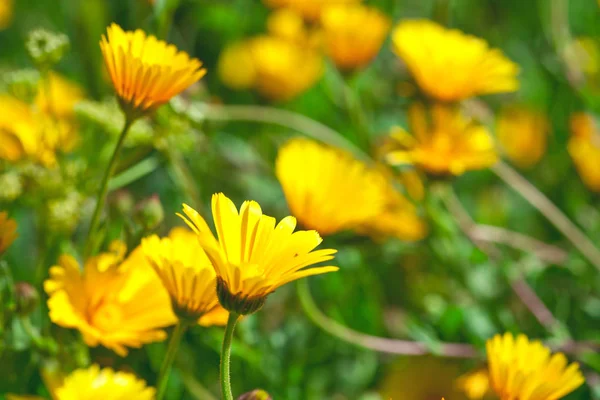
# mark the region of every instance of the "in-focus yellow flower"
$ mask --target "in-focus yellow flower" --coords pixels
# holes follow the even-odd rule
[[[219,304],[216,293],[216,275],[209,259],[200,245],[196,234],[184,228],[174,228],[167,237],[160,239],[156,234],[142,240],[142,247],[145,254],[170,295],[173,310],[178,317],[185,321],[197,321],[204,326],[215,324],[215,316],[219,325],[225,325],[227,318],[227,314]]]
[[[41,81],[35,103],[39,110],[54,117],[63,118],[68,118],[74,116],[74,106],[84,98],[83,90],[79,86],[56,73],[50,73],[47,78]]]
[[[130,31],[124,31],[117,25],[113,23],[107,30],[107,36],[103,35],[100,44],[105,63],[121,105],[126,113],[131,113],[136,116],[162,105],[197,81],[205,75],[206,71],[199,60],[190,57],[187,53],[180,51],[174,46],[160,40],[153,36],[147,36],[142,30]]]
[[[65,378],[64,384],[61,388],[57,389],[57,400],[153,400],[155,397],[155,389],[147,386],[145,381],[138,379],[135,375],[126,372],[114,371],[109,368],[100,369],[99,365],[93,365],[89,368],[76,370]]]
[[[570,122],[571,128],[571,136],[568,143],[568,151],[583,182],[589,189],[595,192],[600,192],[600,163],[597,161],[600,160],[600,130],[597,123],[591,115],[584,113],[576,113],[571,116]]]
[[[458,387],[465,393],[470,400],[481,400],[490,390],[490,380],[488,371],[485,369],[479,369],[468,373],[458,378],[457,383]]]
[[[399,149],[389,153],[387,159],[391,164],[396,165],[408,164],[416,167],[433,176],[460,175],[469,170],[485,169],[498,161],[492,137],[486,128],[465,117],[457,108],[441,105],[434,105],[431,109],[430,122],[425,109],[420,103],[411,107],[409,111],[410,125],[413,133],[413,137],[400,128],[393,128],[392,137],[396,139]]]
[[[2,211],[4,212],[0,212],[0,256],[6,251],[17,237],[16,228],[17,230],[17,224],[15,220],[9,218],[7,212]]]
[[[318,20],[324,9],[331,5],[331,0],[262,0],[265,4],[271,7],[282,7],[291,9],[300,14],[305,18],[312,21]],[[336,0],[335,4],[347,4],[360,3],[362,0]]]
[[[0,0],[0,30],[3,30],[9,27],[12,22],[13,18],[13,14],[14,0]]]
[[[324,249],[313,251],[323,240],[316,231],[294,231],[296,224],[296,218],[289,216],[283,219],[276,225],[276,219],[263,214],[259,204],[253,201],[245,201],[238,212],[233,202],[221,192],[212,196],[212,212],[218,239],[213,235],[204,219],[194,210],[185,204],[183,208],[184,215],[180,215],[197,235],[217,275],[217,292],[221,305],[227,310],[243,315],[252,313],[261,308],[267,296],[286,283],[308,276],[337,271],[338,267],[330,266],[306,268],[311,265],[333,259],[334,249]]]
[[[345,151],[320,144],[314,141],[302,138],[296,138],[287,142],[279,151],[276,163],[276,175],[283,189],[290,211],[298,220],[303,228],[316,230],[323,235],[328,235],[357,227],[379,216],[385,208],[388,199],[387,194],[383,189],[386,185],[384,177]]]
[[[337,4],[325,9],[321,17],[321,23],[324,33],[324,41],[327,53],[337,66],[343,70],[351,70],[365,66],[377,55],[390,29],[391,21],[388,17],[377,9],[356,4],[341,5]]]
[[[537,164],[544,154],[546,149],[547,139],[550,128],[550,124],[545,114],[541,112],[522,107],[510,107],[502,110],[497,120],[496,133],[502,149],[509,159],[521,168],[528,168]]]
[[[424,92],[433,98],[444,101],[455,101],[479,95],[517,91],[518,87],[517,75],[519,68],[498,49],[491,49],[484,40],[463,33],[457,30],[450,30],[429,20],[408,20],[400,23],[394,30],[392,36],[395,52],[406,64],[417,83]]]
[[[524,335],[519,335],[515,338],[512,334],[506,333],[502,335],[498,335],[487,341],[486,345],[489,368],[489,373],[492,387],[501,400],[553,400],[562,398],[584,383],[584,378],[577,363],[568,364],[567,358],[561,353],[554,354],[539,341],[531,341]]]
[[[49,296],[48,304],[50,319],[60,326],[78,329],[89,346],[104,345],[123,357],[127,354],[127,347],[139,348],[146,343],[165,340],[166,334],[161,328],[174,324],[177,320],[172,311],[169,296],[143,254],[141,247],[137,248],[123,261],[126,249],[123,243],[113,241],[109,253],[103,253],[87,260],[82,271],[74,257],[64,255],[60,257],[59,264],[50,268],[50,278],[44,282],[44,288]]]

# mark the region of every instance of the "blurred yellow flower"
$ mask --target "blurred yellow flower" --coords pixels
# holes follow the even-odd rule
[[[124,31],[117,25],[113,23],[107,30],[107,36],[103,35],[100,44],[105,63],[121,105],[126,113],[131,113],[138,115],[146,111],[154,109],[168,101],[204,76],[206,72],[199,60],[192,58],[186,53],[178,50],[175,46],[147,35],[142,30],[130,31]]]
[[[175,314],[185,321],[196,320],[202,325],[207,325],[214,321],[226,323],[227,314],[219,304],[216,293],[216,275],[211,263],[199,243],[196,234],[184,228],[173,228],[167,237],[161,239],[157,236],[153,235],[142,240],[142,247],[145,255],[168,291]],[[218,316],[224,316],[225,320],[219,321]]]
[[[317,48],[319,44],[319,35],[317,31],[313,29],[308,29],[301,15],[291,9],[283,8],[274,11],[270,14],[267,20],[267,28],[268,32],[271,36],[278,37],[285,40],[310,47]]]
[[[584,383],[584,378],[577,363],[568,364],[567,358],[561,353],[551,354],[550,350],[537,341],[531,341],[524,335],[519,335],[515,338],[512,334],[506,333],[502,335],[498,335],[487,341],[486,345],[491,385],[494,390],[501,400],[525,399],[530,400],[553,400],[562,398]]]
[[[13,18],[13,14],[14,0],[0,0],[0,30],[3,30],[9,27],[12,22]]]
[[[316,230],[323,235],[328,235],[357,227],[377,217],[383,212],[388,200],[387,193],[382,189],[386,186],[385,177],[344,151],[323,145],[309,139],[297,138],[289,141],[279,150],[276,162],[276,175],[283,189],[290,211],[298,220],[303,228]]]
[[[547,138],[550,128],[550,124],[547,117],[544,113],[526,108],[513,106],[503,109],[499,115],[496,124],[496,129],[497,137],[502,149],[508,158],[518,166],[522,168],[528,168],[538,163],[546,151]]]
[[[411,164],[432,176],[460,175],[469,170],[484,169],[494,164],[497,160],[493,139],[486,128],[465,117],[459,109],[438,104],[431,107],[430,118],[429,122],[424,105],[416,104],[409,109],[409,118],[413,136],[400,128],[393,128],[392,137],[396,139],[399,149],[390,152],[387,157],[388,162],[393,165]]]
[[[82,271],[75,258],[65,255],[60,257],[59,264],[50,268],[50,278],[44,282],[44,288],[49,296],[48,304],[50,319],[60,326],[78,329],[89,346],[104,345],[123,357],[128,353],[126,346],[138,348],[147,343],[165,340],[166,334],[161,328],[174,324],[177,320],[172,311],[168,294],[146,259],[141,248],[137,248],[124,260],[126,248],[122,242],[112,242],[109,253],[103,253],[87,260]]]
[[[72,117],[74,114],[74,105],[84,98],[83,90],[79,86],[56,73],[51,72],[46,79],[41,80],[35,103],[39,110],[54,117],[63,118]],[[50,96],[50,101],[47,100]]]
[[[3,211],[0,214],[0,256],[6,251],[17,237],[16,228],[17,230],[17,224],[15,220],[9,218],[7,212]]]
[[[253,201],[245,201],[238,212],[233,202],[221,192],[212,196],[212,211],[218,239],[213,235],[204,219],[194,210],[185,204],[183,210],[185,216],[180,215],[198,236],[199,240],[214,268],[217,276],[217,292],[221,305],[228,310],[243,315],[257,311],[264,303],[266,297],[282,285],[304,277],[336,271],[339,267],[329,266],[304,269],[308,266],[333,259],[334,249],[313,250],[323,241],[316,231],[294,231],[296,224],[296,218],[289,216],[283,219],[276,225],[276,219],[263,214],[259,204]]]
[[[513,92],[518,89],[517,75],[519,70],[518,66],[510,60],[498,49],[490,49],[487,43],[483,40],[456,30],[450,30],[429,20],[408,20],[400,23],[393,31],[392,38],[396,54],[404,61],[420,88],[431,97],[444,101],[457,101],[474,96],[494,93]]]
[[[294,98],[314,85],[321,76],[323,71],[321,57],[317,52],[310,48],[282,38],[273,36],[258,36],[230,46],[223,51],[219,61],[218,70],[221,80],[228,86],[234,89],[255,88],[262,96],[275,101],[285,101]]]
[[[465,393],[470,400],[481,400],[490,390],[490,380],[488,371],[485,369],[479,369],[468,373],[458,378],[457,383],[458,387]]]
[[[305,18],[312,21],[318,20],[324,9],[331,5],[331,0],[262,0],[265,4],[271,7],[282,7],[291,9],[300,14]],[[335,4],[347,4],[360,3],[362,0],[336,0]]]
[[[390,29],[391,21],[387,16],[375,8],[363,6],[359,4],[335,5],[325,9],[321,16],[321,23],[324,33],[324,40],[326,51],[329,56],[341,70],[351,70],[365,66],[377,55]]]
[[[568,143],[568,151],[583,182],[589,189],[595,192],[600,192],[600,163],[597,161],[600,160],[600,131],[596,122],[591,115],[584,113],[576,113],[571,116],[570,122],[571,128],[571,136]]]
[[[126,372],[114,371],[109,368],[100,369],[99,365],[93,365],[89,368],[76,370],[65,378],[64,385],[57,390],[57,400],[153,400],[155,397],[155,389],[147,386],[145,381],[138,379],[135,375]]]

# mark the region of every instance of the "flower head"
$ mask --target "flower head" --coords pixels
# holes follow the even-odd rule
[[[287,8],[291,9],[300,14],[305,18],[312,21],[318,20],[322,12],[331,4],[330,0],[263,0],[264,3],[270,7]],[[360,3],[361,0],[336,0],[335,4],[349,4]]]
[[[225,323],[227,315],[219,304],[216,293],[216,275],[210,261],[198,241],[196,234],[184,228],[174,228],[167,237],[160,239],[155,235],[149,237],[142,240],[142,247],[145,254],[170,295],[174,313],[184,320],[196,320],[202,325],[213,324],[216,315],[217,321]],[[225,317],[225,321],[218,321],[219,315]]]
[[[550,129],[550,125],[546,115],[540,112],[525,108],[512,107],[503,109],[498,117],[496,130],[498,139],[502,148],[509,159],[522,168],[533,167],[542,157],[546,149],[547,137]]]
[[[320,42],[320,33],[315,29],[309,28],[300,14],[289,8],[284,8],[273,11],[267,19],[267,30],[270,36],[276,37],[311,48],[318,49]]]
[[[411,107],[409,111],[410,125],[414,136],[410,135],[400,128],[396,128],[391,134],[396,141],[399,149],[389,153],[387,157],[388,162],[394,165],[400,165],[404,164],[413,165],[433,176],[460,175],[466,171],[486,168],[494,164],[497,160],[493,139],[486,128],[466,118],[459,110],[441,105],[436,105],[431,108],[430,122],[423,106],[418,104]]]
[[[591,191],[600,192],[600,163],[597,162],[600,158],[600,130],[595,120],[591,115],[584,113],[577,113],[571,116],[571,136],[568,143],[568,151],[583,182]]]
[[[501,400],[549,400],[560,399],[577,388],[585,382],[577,363],[568,364],[567,358],[561,353],[551,354],[551,351],[538,341],[531,341],[524,335],[519,335],[515,338],[512,334],[506,333],[502,335],[498,335],[487,341],[486,345],[491,385],[494,390]]]
[[[2,211],[4,212],[0,212],[0,256],[6,251],[17,237],[16,228],[17,230],[17,223],[12,219],[8,218],[7,212]]]
[[[431,97],[444,101],[455,101],[479,95],[517,91],[518,87],[517,75],[519,67],[507,58],[499,49],[491,49],[484,40],[463,33],[457,30],[449,30],[429,20],[408,20],[400,23],[393,31],[392,38],[396,54],[404,61],[420,88]]]
[[[138,379],[135,375],[125,372],[116,372],[109,368],[100,369],[99,365],[93,365],[86,369],[80,369],[75,371],[65,378],[64,383],[61,387],[56,390],[56,396],[57,400],[97,400],[101,399],[120,400],[153,400],[155,397],[155,389],[147,386],[145,381]]]
[[[321,16],[321,23],[324,33],[324,40],[327,53],[338,67],[343,70],[351,70],[365,66],[377,55],[388,33],[391,23],[390,19],[384,14],[376,9],[356,4],[337,4],[325,9]]]
[[[174,324],[176,319],[172,312],[168,295],[147,261],[141,248],[137,248],[124,260],[125,246],[119,242],[112,242],[110,253],[103,253],[87,260],[82,271],[74,257],[64,255],[60,257],[59,264],[50,268],[50,278],[44,282],[44,288],[49,296],[48,304],[50,319],[55,323],[64,327],[75,328],[81,332],[86,343],[90,346],[102,345],[123,356],[127,354],[127,347],[140,347],[146,343],[165,340],[166,334],[161,328]]]
[[[66,118],[74,116],[74,106],[84,98],[83,91],[79,86],[58,74],[52,72],[48,76],[40,82],[40,87],[35,102],[36,105],[41,112],[60,118]]]
[[[481,400],[490,390],[490,380],[488,371],[485,369],[478,369],[461,376],[457,381],[458,386],[466,395],[470,400]]]
[[[212,264],[217,276],[217,292],[221,305],[228,310],[244,315],[257,311],[264,303],[266,297],[280,286],[303,277],[337,271],[338,267],[328,266],[312,268],[305,268],[311,265],[330,260],[336,251],[331,249],[313,250],[323,241],[316,231],[294,231],[296,224],[296,218],[289,216],[283,219],[277,224],[275,218],[263,214],[259,204],[253,201],[244,202],[239,211],[231,200],[221,193],[212,196],[212,212],[217,234],[216,239],[204,219],[194,210],[185,204],[183,210],[185,216],[180,215],[194,231]]]
[[[206,72],[200,61],[171,45],[152,36],[147,36],[142,30],[130,31],[124,31],[117,25],[113,23],[107,30],[107,36],[103,35],[100,44],[105,63],[121,105],[125,112],[136,116],[162,105],[200,79]]]

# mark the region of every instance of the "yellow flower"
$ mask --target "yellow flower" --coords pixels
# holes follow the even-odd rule
[[[486,128],[466,118],[458,109],[441,105],[434,105],[431,110],[431,121],[428,121],[427,114],[423,106],[419,104],[412,106],[409,111],[410,124],[414,137],[399,128],[395,128],[392,133],[400,149],[390,152],[387,157],[388,162],[394,165],[410,164],[434,176],[460,175],[466,171],[486,168],[494,164],[497,160],[493,139]]]
[[[515,338],[508,332],[503,335],[498,335],[487,341],[486,345],[491,385],[494,390],[501,400],[555,400],[564,397],[584,383],[584,379],[577,363],[568,364],[567,358],[561,353],[551,354],[550,350],[537,341],[529,341],[525,335],[519,335]]]
[[[388,33],[391,23],[390,19],[384,14],[376,9],[358,4],[352,4],[346,5],[342,4],[326,8],[321,16],[321,23],[324,33],[324,40],[327,54],[341,70],[350,70],[362,67],[369,63],[378,53]]]
[[[331,5],[331,1],[329,0],[262,0],[265,4],[271,7],[285,7],[291,9],[300,14],[305,18],[309,20],[318,20],[324,9]],[[349,4],[358,3],[362,0],[336,0],[335,4]]]
[[[60,326],[78,329],[89,346],[104,345],[123,357],[127,354],[127,347],[140,347],[146,343],[165,340],[166,334],[161,328],[174,324],[176,319],[172,311],[168,295],[146,259],[141,248],[136,248],[124,261],[125,245],[119,242],[113,242],[109,253],[103,253],[86,261],[83,271],[73,257],[64,255],[60,257],[59,264],[50,268],[50,278],[44,282],[44,288],[49,296],[48,304],[50,319]]]
[[[105,63],[121,105],[126,113],[134,113],[136,116],[146,111],[154,109],[167,102],[174,96],[178,94],[200,79],[206,72],[199,60],[190,57],[187,53],[180,51],[174,46],[147,35],[141,30],[124,32],[118,25],[113,23],[107,30],[107,38],[103,35],[100,44]]]
[[[328,235],[345,230],[355,228],[380,215],[387,204],[388,198],[387,194],[383,189],[386,185],[384,177],[348,153],[341,150],[329,147],[307,139],[296,138],[286,143],[279,151],[276,163],[276,174],[284,192],[291,213],[296,216],[303,228],[314,229],[323,235]]]
[[[184,228],[174,228],[166,238],[159,239],[155,234],[142,240],[143,251],[159,277],[170,296],[174,313],[184,320],[197,320],[202,325],[213,322],[215,316],[224,315],[226,320],[226,314],[218,302],[216,291],[216,275],[210,261],[198,241],[196,234]]]
[[[255,88],[262,96],[275,101],[284,101],[292,99],[310,88],[321,76],[323,71],[322,60],[319,54],[309,47],[275,36],[260,36],[232,45],[224,50],[219,61],[219,76],[227,86],[236,89]]]
[[[155,389],[147,386],[145,381],[138,379],[135,375],[125,372],[116,372],[109,368],[100,369],[99,365],[93,365],[86,369],[80,369],[73,372],[65,379],[64,384],[61,388],[57,389],[57,400],[153,400],[155,397]]]
[[[221,304],[225,309],[244,315],[257,311],[264,303],[268,295],[284,284],[304,277],[336,271],[338,267],[328,266],[305,269],[308,266],[333,259],[334,249],[313,250],[323,241],[316,231],[294,231],[296,224],[296,218],[289,216],[283,219],[276,225],[276,219],[263,214],[259,204],[253,201],[245,201],[238,212],[233,202],[221,192],[212,196],[212,212],[218,239],[213,235],[204,219],[194,210],[185,204],[183,208],[184,215],[180,215],[197,235],[217,275],[217,293]]]
[[[9,27],[12,22],[13,18],[13,6],[14,0],[0,0],[0,30],[3,30]]]
[[[270,35],[301,44],[305,44],[308,43],[309,32],[301,16],[301,15],[290,9],[283,8],[275,11],[270,14],[267,20],[267,29]]]
[[[584,113],[576,113],[571,116],[570,124],[571,126],[571,136],[568,143],[568,151],[582,180],[587,187],[594,192],[600,192],[600,164],[598,161],[600,158],[600,131],[597,124],[591,115]]]
[[[518,66],[507,58],[499,49],[491,49],[484,40],[465,34],[457,30],[449,30],[429,20],[409,20],[400,23],[395,29],[392,35],[395,53],[404,61],[420,88],[431,97],[444,101],[455,101],[479,95],[517,91],[518,87]]]
[[[533,166],[541,159],[545,152],[550,125],[546,115],[540,112],[520,107],[509,107],[500,112],[497,122],[496,131],[499,142],[508,158],[521,168],[528,168]]]
[[[16,228],[17,230],[17,224],[15,220],[8,218],[7,212],[2,211],[4,212],[0,212],[0,256],[6,251],[17,237]]]
[[[480,400],[490,391],[490,380],[488,371],[485,369],[480,369],[468,373],[460,377],[457,381],[458,386],[467,396],[470,400]]]
[[[83,99],[83,90],[79,86],[59,75],[55,73],[50,73],[47,79],[41,81],[35,101],[36,106],[43,112],[59,118],[68,118],[74,115],[74,105]],[[48,91],[50,94],[50,101],[48,101]]]

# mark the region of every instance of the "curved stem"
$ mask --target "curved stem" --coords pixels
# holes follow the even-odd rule
[[[173,331],[170,339],[165,357],[161,366],[157,382],[157,393],[156,400],[161,400],[163,397],[166,390],[170,371],[180,343],[187,326],[184,323],[178,322]]]
[[[230,312],[228,319],[223,341],[221,354],[220,375],[221,391],[223,400],[233,400],[233,396],[231,388],[230,377],[230,356],[232,340],[234,329],[240,315],[234,312]]]
[[[84,250],[84,259],[91,255],[92,249],[93,237],[97,228],[106,197],[108,187],[108,183],[115,170],[117,161],[123,146],[124,141],[130,128],[134,121],[134,119],[126,117],[123,129],[119,136],[119,138],[108,165],[105,171],[96,200],[96,205],[89,229]]]

